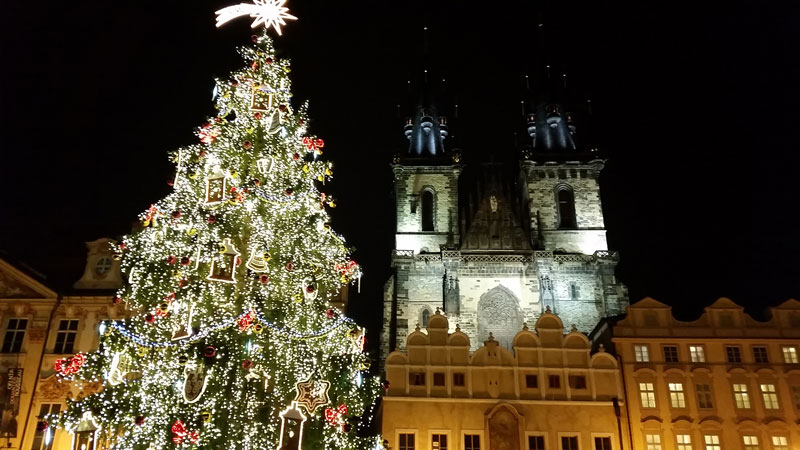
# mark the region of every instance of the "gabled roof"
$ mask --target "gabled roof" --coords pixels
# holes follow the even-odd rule
[[[44,283],[44,277],[36,273],[33,270],[21,263],[13,263],[6,259],[0,258],[0,299],[54,299],[58,297],[58,294]]]
[[[630,305],[629,308],[643,308],[655,309],[653,308],[662,309],[671,309],[671,306],[668,305],[649,297],[645,297],[645,298],[637,302]]]

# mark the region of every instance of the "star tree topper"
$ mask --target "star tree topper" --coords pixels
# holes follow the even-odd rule
[[[297,395],[295,401],[300,405],[301,405],[311,414],[319,407],[329,403],[328,391],[330,386],[330,381],[312,380],[310,377],[308,380],[296,383]]]
[[[255,28],[260,25],[264,25],[266,29],[274,28],[278,35],[282,35],[281,26],[286,24],[285,20],[296,20],[296,17],[288,13],[288,8],[284,6],[287,0],[253,0],[253,4],[242,3],[224,8],[215,12],[217,16],[216,26],[219,27],[234,19],[247,15],[255,19],[251,25],[251,28]]]

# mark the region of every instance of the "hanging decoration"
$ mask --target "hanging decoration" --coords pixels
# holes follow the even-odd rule
[[[347,413],[348,410],[346,404],[342,404],[337,408],[325,408],[324,415],[330,426],[338,427],[344,423],[344,417]]]
[[[294,401],[305,408],[308,413],[313,414],[316,409],[329,403],[328,393],[330,386],[330,382],[322,380],[316,380],[309,378],[308,380],[296,383],[296,388],[297,394]]]
[[[65,376],[73,375],[79,372],[86,361],[86,357],[84,353],[79,353],[70,358],[57,359],[54,363],[54,368],[60,375]]]
[[[217,166],[208,177],[206,183],[206,204],[210,205],[222,202],[224,200],[226,191],[226,177],[224,172]]]
[[[172,442],[177,445],[180,445],[186,441],[190,443],[195,444],[199,441],[199,433],[196,431],[192,431],[188,430],[183,422],[179,419],[174,422],[171,428],[173,435]]]
[[[207,368],[205,364],[189,361],[184,368],[184,381],[183,392],[184,400],[188,403],[193,403],[197,402],[205,391],[209,377],[211,372],[211,368]]]
[[[324,141],[319,138],[313,139],[315,138],[305,137],[302,139],[302,143],[307,147],[308,152],[312,152],[318,155],[322,155],[322,149],[324,146]]]
[[[254,248],[251,252],[247,262],[246,267],[252,271],[257,273],[266,272],[268,267],[266,262],[270,259],[268,253],[260,250],[261,249]]]
[[[297,402],[293,401],[289,407],[280,413],[281,420],[280,442],[277,450],[300,450],[302,447],[302,439],[304,424],[307,419],[297,407]]]
[[[116,352],[112,358],[112,360],[106,379],[110,386],[114,386],[120,384],[125,381],[126,376],[130,369],[130,358],[123,352]]]
[[[234,274],[236,266],[236,260],[240,254],[236,249],[230,238],[225,238],[220,245],[220,256],[212,261],[210,275],[209,273],[208,279],[230,283],[234,283]]]
[[[263,175],[268,175],[272,167],[273,163],[273,158],[267,156],[257,160],[257,167],[259,172]]]

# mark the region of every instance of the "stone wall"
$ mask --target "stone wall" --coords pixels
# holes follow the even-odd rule
[[[458,219],[457,215],[459,166],[405,166],[395,165],[394,170],[395,176],[397,249],[412,250],[419,252],[422,247],[428,247],[428,251],[435,252],[439,250],[438,245],[446,243],[449,237],[456,245],[458,241]],[[434,195],[434,229],[432,233],[422,232],[421,195],[424,190],[431,190]]]

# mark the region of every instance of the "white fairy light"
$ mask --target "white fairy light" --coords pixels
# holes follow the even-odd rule
[[[296,20],[296,17],[288,13],[288,8],[283,6],[287,0],[254,0],[254,4],[249,4],[243,3],[227,7],[217,11],[216,10],[217,18],[216,26],[219,27],[232,20],[247,15],[255,19],[250,28],[255,28],[262,24],[267,29],[273,27],[280,36],[282,34],[280,26],[286,25],[285,20]]]

